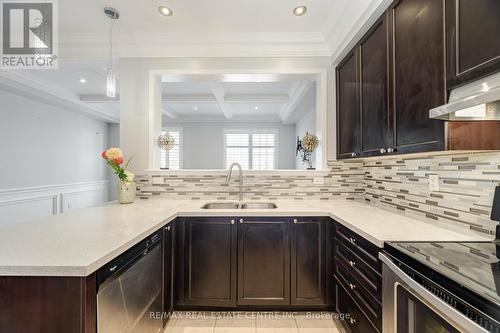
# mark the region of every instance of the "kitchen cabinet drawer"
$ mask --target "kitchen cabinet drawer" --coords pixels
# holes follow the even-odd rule
[[[376,296],[369,292],[361,280],[360,281],[353,275],[349,269],[339,262],[336,262],[335,267],[335,276],[339,283],[347,290],[349,295],[353,298],[365,315],[371,322],[376,327],[380,330],[382,326],[382,313],[381,296]]]
[[[342,242],[336,242],[335,247],[335,260],[345,266],[350,268],[350,271],[356,278],[361,283],[374,295],[380,300],[381,299],[382,279],[381,275],[356,254],[345,246]]]
[[[378,254],[380,249],[375,245],[365,239],[349,229],[343,226],[336,222],[335,234],[337,239],[344,244],[355,253],[376,271],[381,273],[381,268],[382,266],[380,261],[378,258]]]
[[[335,282],[336,304],[336,309],[338,313],[349,314],[349,318],[344,319],[346,320],[341,321],[345,329],[350,333],[380,333],[370,322],[359,307],[350,296],[345,288],[336,280]]]

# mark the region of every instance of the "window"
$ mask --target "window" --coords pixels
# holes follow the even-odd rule
[[[168,151],[164,150],[161,150],[160,160],[160,168],[162,169],[179,170],[181,165],[182,159],[182,128],[166,128],[162,133],[163,134],[167,133],[173,137],[175,141],[172,149]]]
[[[240,164],[243,169],[262,170],[270,170],[275,169],[276,161],[276,144],[277,130],[226,130],[224,135],[225,139],[225,168],[229,168],[232,163],[236,162]]]

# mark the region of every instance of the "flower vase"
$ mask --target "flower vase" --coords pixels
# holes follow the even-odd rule
[[[118,200],[120,204],[126,204],[134,202],[136,195],[136,186],[135,182],[129,182],[121,181],[121,182],[117,184],[117,194]]]

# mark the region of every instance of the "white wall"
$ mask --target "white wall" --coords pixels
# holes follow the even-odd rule
[[[302,117],[296,124],[295,137],[302,139],[307,131],[311,134],[316,134],[316,111],[314,107]],[[299,155],[295,160],[295,165],[296,169],[307,169],[308,166],[303,164]],[[316,167],[316,154],[312,153],[311,159],[313,167]]]
[[[247,122],[243,123],[233,122],[222,123],[212,122],[175,122],[171,120],[163,119],[163,127],[181,127],[183,130],[183,169],[225,169],[224,162],[224,138],[223,133],[225,129],[278,129],[278,169],[295,169],[295,125],[284,125],[280,123],[269,123],[259,122],[255,123]]]
[[[119,124],[108,124],[108,134],[107,147],[120,147],[120,131]],[[110,185],[109,200],[112,201],[117,200],[116,187],[119,182],[117,175],[116,176],[111,168],[107,168],[107,177],[110,181]],[[133,159],[132,161],[131,163],[133,163]]]
[[[107,148],[109,137],[108,124],[71,111],[58,108],[4,91],[0,91],[0,220],[18,221],[40,217],[50,214],[56,214],[74,209],[101,204],[108,199],[109,185],[107,168],[100,155],[101,151]]]

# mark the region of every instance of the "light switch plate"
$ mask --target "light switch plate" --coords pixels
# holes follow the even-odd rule
[[[319,185],[323,185],[324,183],[324,177],[314,177],[313,179],[313,183]]]
[[[429,191],[435,192],[439,191],[439,176],[437,175],[429,175]]]

